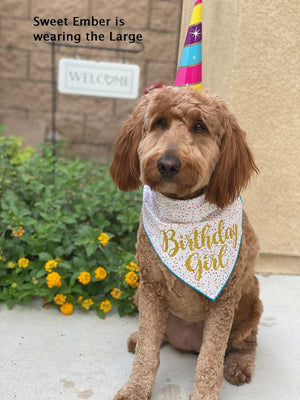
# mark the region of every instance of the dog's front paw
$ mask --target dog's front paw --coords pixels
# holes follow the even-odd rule
[[[143,392],[140,388],[132,386],[133,387],[128,387],[126,384],[122,389],[118,391],[114,398],[114,400],[150,400],[151,397],[151,393],[147,394]]]
[[[127,341],[127,347],[129,352],[134,353],[135,353],[137,343],[138,333],[139,332],[135,332],[131,334]]]
[[[225,359],[224,370],[224,376],[227,381],[232,384],[237,385],[241,385],[250,382],[254,368],[254,358],[247,354],[241,354],[237,353],[235,354],[231,354]]]

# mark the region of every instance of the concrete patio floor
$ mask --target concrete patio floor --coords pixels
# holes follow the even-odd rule
[[[102,320],[93,313],[76,312],[70,316],[64,316],[55,309],[43,310],[41,300],[37,300],[27,305],[15,307],[9,311],[4,304],[0,304],[0,329],[1,339],[0,362],[0,400],[72,400],[83,399],[112,400],[115,393],[127,379],[130,372],[133,356],[126,351],[126,339],[138,326],[138,316],[121,318],[115,313]],[[274,275],[258,275],[261,287],[261,296],[265,309],[259,329],[259,342],[255,372],[252,382],[236,388],[223,380],[219,400],[300,400],[300,276]],[[152,400],[187,400],[192,388],[197,357],[191,354],[183,354],[166,345],[161,349],[161,363],[152,395]]]

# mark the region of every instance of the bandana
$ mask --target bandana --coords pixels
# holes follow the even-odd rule
[[[217,298],[226,284],[235,266],[238,257],[242,236],[242,228],[243,210],[241,198],[237,198],[233,203],[222,209],[211,203],[205,201],[205,195],[189,200],[173,200],[157,192],[151,190],[149,186],[144,185],[142,216],[144,229],[153,248],[162,262],[170,271],[187,284],[213,301]]]

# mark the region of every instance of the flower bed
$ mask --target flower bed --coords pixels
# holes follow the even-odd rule
[[[0,298],[10,307],[19,302],[27,302],[37,295],[42,296],[46,306],[54,305],[65,315],[72,313],[74,307],[88,311],[94,309],[102,319],[116,305],[120,315],[131,314],[136,310],[133,300],[134,293],[138,285],[138,267],[134,262],[136,232],[138,224],[142,192],[122,193],[112,184],[107,166],[96,167],[90,162],[80,160],[54,159],[48,146],[39,152],[34,152],[30,149],[21,150],[19,139],[0,137],[0,144],[0,281]]]

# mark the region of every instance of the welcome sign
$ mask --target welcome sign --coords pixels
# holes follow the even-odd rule
[[[60,93],[94,96],[133,99],[137,98],[138,93],[140,69],[138,65],[115,63],[70,59],[61,59],[59,63],[59,70],[58,89]]]

